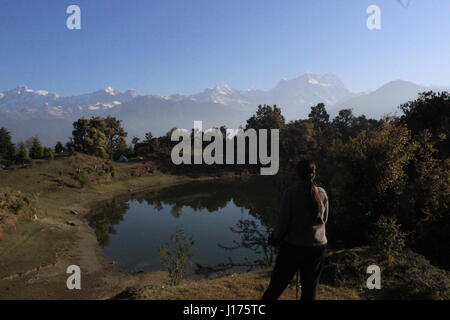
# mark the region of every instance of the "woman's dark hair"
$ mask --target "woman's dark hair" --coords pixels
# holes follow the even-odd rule
[[[310,187],[310,201],[311,202],[307,203],[314,220],[315,219],[320,216],[322,212],[323,206],[321,199],[320,193],[318,187],[315,185],[314,180],[316,173],[316,167],[315,163],[309,160],[301,160],[297,165],[296,169],[298,177],[302,180],[308,182]]]

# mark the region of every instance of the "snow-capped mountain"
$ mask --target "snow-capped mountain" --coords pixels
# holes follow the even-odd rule
[[[290,120],[306,116],[310,106],[323,102],[330,106],[333,106],[353,96],[345,87],[339,78],[332,74],[327,74],[321,75],[308,73],[299,77],[289,80],[285,79],[280,81],[275,87],[267,91],[259,90],[248,90],[242,91],[234,89],[227,85],[222,83],[217,85],[213,88],[209,88],[198,94],[189,96],[190,99],[201,102],[217,103],[236,108],[239,110],[251,110],[253,113],[255,106],[262,104],[276,104],[281,107],[286,118]]]
[[[76,96],[61,97],[57,94],[42,90],[34,90],[23,86],[0,93],[0,127],[4,126],[12,132],[15,141],[23,140],[38,134],[44,143],[52,144],[58,140],[67,141],[72,129],[72,122],[81,117],[102,116],[115,116],[122,121],[130,136],[142,136],[150,130],[156,135],[164,134],[173,127],[190,128],[194,120],[202,120],[207,127],[226,125],[231,128],[241,125],[255,112],[258,105],[263,104],[278,105],[287,121],[308,117],[311,106],[323,102],[332,115],[342,108],[351,108],[355,113],[377,118],[385,114],[397,111],[400,104],[417,98],[419,92],[433,89],[402,81],[391,82],[372,92],[361,94],[351,93],[337,76],[329,73],[323,75],[308,73],[293,79],[280,80],[275,87],[269,90],[237,90],[223,83],[218,84],[199,93],[188,96],[174,94],[169,96],[141,95],[133,89],[121,92],[110,87],[89,93]]]
[[[221,104],[228,105],[245,105],[249,103],[244,95],[240,91],[230,88],[230,86],[224,83],[220,83],[213,88],[206,88],[203,92],[189,96],[189,98],[195,101],[202,102],[208,102]]]
[[[140,95],[135,90],[128,90],[122,93],[110,87],[90,93],[77,96],[61,97],[58,94],[50,93],[44,90],[34,90],[24,86],[20,86],[14,89],[6,91],[0,94],[0,110],[10,112],[8,113],[17,112],[26,117],[27,114],[42,118],[53,117],[66,117],[70,118],[97,110],[103,110],[112,108],[124,102],[127,102]]]
[[[22,109],[27,109],[42,108],[56,100],[60,97],[59,96],[44,90],[34,90],[30,89],[25,86],[20,86],[14,89],[6,91],[0,94],[0,108],[3,110],[18,111]]]

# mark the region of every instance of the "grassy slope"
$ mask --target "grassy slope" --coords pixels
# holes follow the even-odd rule
[[[271,269],[264,269],[242,274],[233,274],[229,276],[209,280],[193,281],[186,281],[175,287],[168,287],[158,286],[148,287],[131,293],[132,299],[157,300],[180,300],[184,299],[203,300],[259,300],[267,287],[269,282]],[[319,300],[355,300],[360,298],[356,290],[349,288],[338,288],[325,285],[320,285],[318,293]],[[280,298],[282,300],[292,300],[296,298],[295,286],[293,281]]]
[[[356,248],[331,252],[327,256],[318,294],[320,300],[388,299],[441,299],[446,300],[450,299],[450,287],[449,272],[440,269],[433,266],[422,256],[406,249],[402,254],[392,261],[387,260],[376,253],[370,248]],[[214,279],[194,282],[186,281],[175,287],[149,286],[136,290],[131,289],[116,298],[131,299],[192,299],[196,300],[211,299],[260,299],[269,282],[271,268],[268,268],[243,274],[236,274]],[[378,264],[381,269],[381,290],[369,290],[366,286],[366,281],[369,276],[366,272],[367,267],[372,264]],[[295,299],[295,287],[292,282],[282,295],[280,299]]]

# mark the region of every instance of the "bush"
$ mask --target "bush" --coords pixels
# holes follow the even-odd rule
[[[170,237],[173,242],[174,248],[171,248],[170,244],[165,244],[159,247],[159,254],[161,259],[166,266],[168,270],[169,274],[169,285],[173,286],[178,285],[181,281],[190,262],[191,255],[190,250],[194,243],[193,239],[187,237],[183,228],[181,227],[176,230],[176,232]]]
[[[27,148],[24,143],[20,143],[16,157],[16,161],[19,163],[23,164],[31,162],[31,160],[28,149]]]
[[[38,137],[37,136],[32,139],[32,144],[29,153],[31,158],[34,159],[41,159],[43,156],[44,150],[42,145]]]
[[[6,211],[14,214],[18,214],[22,211],[29,209],[31,205],[31,199],[19,191],[3,190],[5,191],[0,191],[0,211]]]
[[[379,252],[381,254],[389,260],[391,260],[398,256],[403,250],[405,246],[405,242],[406,234],[401,231],[401,226],[397,223],[397,219],[394,217],[387,217],[383,216],[376,222],[376,229],[375,233],[373,237],[374,246]]]
[[[360,292],[362,298],[371,299],[442,299],[446,300],[450,299],[450,273],[434,266],[423,256],[414,252],[409,249],[405,249],[402,253],[398,255],[394,263],[390,262],[377,251],[373,248],[367,247],[360,247],[358,248],[341,250],[337,251],[329,251],[324,262],[324,268],[321,279],[322,283],[336,287],[356,289]],[[381,270],[381,290],[369,290],[366,286],[366,281],[369,276],[366,271],[369,265],[378,265]]]
[[[44,158],[48,160],[54,160],[54,153],[52,149],[48,148],[44,148],[43,155]]]
[[[90,182],[90,178],[89,174],[86,170],[80,169],[82,170],[79,170],[76,176],[76,178],[80,183],[81,187],[83,188],[89,184]]]

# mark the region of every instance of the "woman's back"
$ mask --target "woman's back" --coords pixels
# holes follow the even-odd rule
[[[275,229],[274,237],[280,240],[284,240],[294,245],[303,246],[320,246],[327,243],[325,227],[328,217],[328,198],[327,194],[323,188],[315,187],[318,189],[320,205],[318,211],[312,210],[310,205],[311,197],[311,184],[307,182],[299,182],[298,184],[286,190],[283,196],[279,222]]]
[[[280,244],[280,249],[272,275],[270,283],[262,298],[267,300],[277,299],[289,283],[296,272],[300,271],[300,279],[302,286],[302,299],[316,299],[317,288],[319,281],[327,245],[325,227],[328,217],[328,198],[324,189],[316,186],[314,182],[316,175],[316,167],[314,163],[308,160],[302,160],[297,165],[297,174],[300,182],[286,191],[283,196],[279,221],[269,241],[274,245]]]

